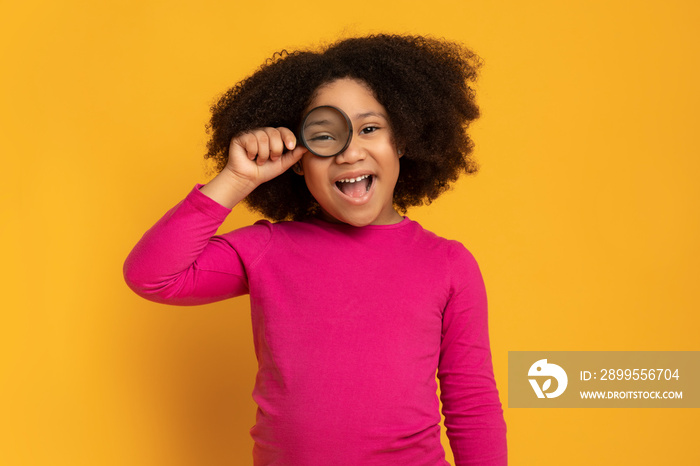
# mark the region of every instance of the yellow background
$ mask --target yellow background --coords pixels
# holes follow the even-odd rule
[[[0,149],[5,182],[2,191],[2,302],[0,346],[0,465],[249,465],[255,407],[250,396],[256,370],[246,298],[195,308],[175,308],[148,303],[129,292],[121,277],[122,261],[143,232],[197,182],[206,181],[203,159],[209,104],[278,49],[303,47],[344,36],[382,31],[439,35],[468,44],[485,59],[478,92],[483,115],[473,129],[482,170],[429,207],[414,209],[408,215],[439,234],[461,240],[480,261],[490,299],[490,325],[496,377],[505,407],[508,350],[698,350],[699,171],[698,2],[597,0],[327,2],[143,1],[31,1],[2,3],[0,22]],[[505,408],[512,465],[605,465],[698,464],[697,409],[519,410]],[[237,207],[225,228],[250,224],[256,217]]]

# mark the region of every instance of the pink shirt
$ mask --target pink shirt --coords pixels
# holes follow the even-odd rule
[[[183,305],[202,304],[249,293],[255,350],[259,366],[253,396],[259,408],[251,434],[255,442],[253,454],[256,465],[448,465],[440,440],[440,417],[435,374],[438,369],[447,432],[457,465],[506,465],[506,428],[493,374],[487,326],[487,305],[483,281],[475,259],[459,242],[442,239],[405,217],[399,224],[356,227],[313,219],[302,222],[259,223],[219,236],[213,236],[230,211],[195,189],[149,230],[135,247],[125,262],[125,280],[136,293],[152,301]]]

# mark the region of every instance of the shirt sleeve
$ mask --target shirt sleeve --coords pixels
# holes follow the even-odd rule
[[[248,283],[245,265],[241,255],[230,241],[221,236],[215,236],[217,230],[231,210],[217,203],[199,191],[201,185],[197,185],[186,198],[170,210],[140,239],[127,258],[124,265],[124,275],[127,285],[140,296],[156,302],[180,305],[195,305],[213,302],[248,293]],[[238,247],[246,247],[246,238],[250,239],[248,249],[253,249],[266,243],[271,235],[269,223],[247,227],[238,231],[245,230],[245,234],[235,235],[241,240]]]
[[[445,424],[456,466],[496,466],[507,465],[506,427],[493,373],[488,331],[487,304],[485,288],[481,273],[475,259],[460,243],[456,255],[450,265],[454,276],[451,296],[443,314],[442,336],[438,374]]]

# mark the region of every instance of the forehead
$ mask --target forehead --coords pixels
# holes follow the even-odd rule
[[[326,105],[334,106],[340,108],[350,115],[358,112],[362,113],[373,112],[385,114],[385,109],[376,99],[372,90],[366,83],[352,78],[342,78],[328,83],[321,86],[316,90],[309,106],[309,108]]]

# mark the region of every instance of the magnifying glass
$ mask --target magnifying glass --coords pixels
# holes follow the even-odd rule
[[[352,125],[350,119],[343,111],[336,107],[330,106],[320,106],[312,109],[306,114],[302,121],[299,133],[301,141],[306,148],[314,155],[322,157],[333,157],[343,152],[348,146],[352,138]]]

